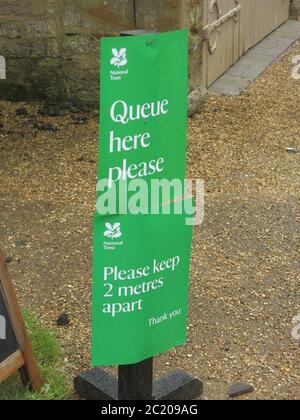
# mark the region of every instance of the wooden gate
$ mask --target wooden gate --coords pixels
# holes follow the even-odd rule
[[[289,0],[204,0],[203,61],[205,86],[209,86],[238,60],[247,51],[288,19],[289,13]]]

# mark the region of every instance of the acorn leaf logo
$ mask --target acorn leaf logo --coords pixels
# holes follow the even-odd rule
[[[115,49],[112,49],[113,58],[111,60],[111,65],[113,65],[119,68],[120,67],[122,67],[126,65],[128,61],[126,56],[127,50],[126,48],[123,48],[119,50]]]
[[[113,225],[110,223],[106,223],[105,226],[107,230],[104,232],[104,236],[109,238],[116,239],[121,237],[122,235],[121,229],[121,225],[120,223],[116,223]]]

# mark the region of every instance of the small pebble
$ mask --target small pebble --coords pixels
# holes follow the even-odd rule
[[[19,247],[23,247],[27,245],[27,241],[23,240],[18,240],[20,241],[16,241],[16,246]]]
[[[16,116],[26,116],[28,115],[28,111],[24,108],[20,108],[16,110]]]
[[[241,383],[237,383],[237,384],[231,386],[229,390],[229,396],[232,398],[238,397],[246,394],[254,392],[254,390],[253,386],[246,384]]]
[[[290,154],[296,154],[300,151],[296,148],[290,147],[287,147],[286,150],[287,153]]]
[[[61,327],[64,326],[68,326],[70,323],[70,319],[68,314],[64,313],[65,314],[60,315],[57,321],[57,326]]]

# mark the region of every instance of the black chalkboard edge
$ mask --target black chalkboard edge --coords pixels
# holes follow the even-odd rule
[[[9,358],[0,365],[0,376],[1,374],[1,367],[6,361],[13,368],[12,362],[15,362],[15,372],[19,370],[24,386],[31,386],[34,390],[39,391],[42,386],[42,380],[40,374],[28,335],[26,329],[11,278],[6,265],[6,259],[4,254],[0,249],[0,291],[4,299],[11,322],[23,361],[23,365],[20,366],[21,360],[19,353],[15,353],[11,356],[13,360],[9,362]],[[1,381],[1,375],[0,377],[0,383]]]

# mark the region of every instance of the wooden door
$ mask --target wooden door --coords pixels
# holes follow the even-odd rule
[[[204,0],[204,28],[203,35],[204,39],[203,48],[204,84],[208,87],[217,79],[251,48],[287,20],[289,15],[289,0]]]
[[[237,48],[239,35],[239,25],[236,19],[238,15],[229,18],[220,23],[220,19],[238,6],[235,0],[204,0],[204,20],[205,24],[204,35],[207,38],[204,44],[205,81],[207,86],[211,85],[214,81],[236,62],[239,56],[239,52]],[[214,22],[218,22],[217,27],[213,28]]]

